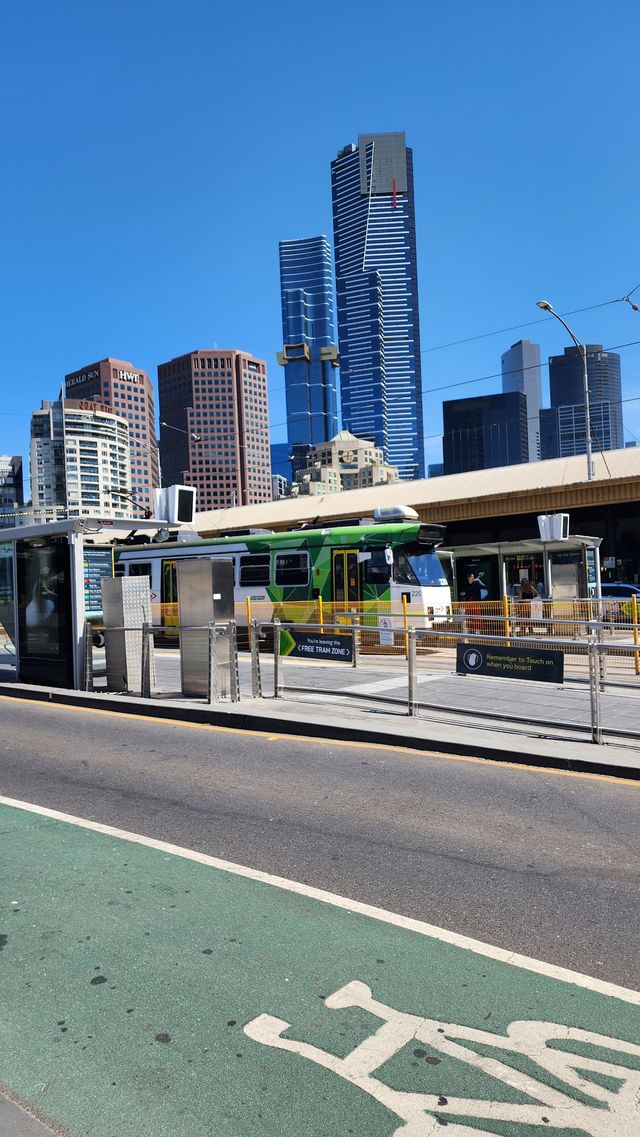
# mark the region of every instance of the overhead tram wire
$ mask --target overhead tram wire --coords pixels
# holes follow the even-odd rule
[[[421,350],[421,355],[486,338],[516,330],[541,324],[549,321],[546,316],[541,318],[505,328],[495,330],[443,344]],[[635,311],[640,311],[639,307],[631,303],[630,297],[640,288],[640,282],[628,293],[621,297],[617,297],[611,300],[576,309],[561,313],[562,316],[569,316],[624,302],[629,302]]]
[[[447,348],[457,347],[462,343],[472,343],[476,340],[490,339],[493,335],[504,335],[508,332],[518,332],[524,327],[532,327],[538,324],[549,324],[549,316],[543,316],[539,319],[532,319],[523,324],[513,324],[508,327],[498,327],[491,332],[482,332],[478,335],[469,335],[461,340],[453,340],[449,343],[439,343],[431,348],[423,348],[420,355],[429,355],[429,351],[442,351]],[[584,312],[592,312],[597,308],[607,308],[611,305],[618,304],[628,301],[635,312],[640,312],[640,306],[632,304],[631,299],[633,293],[638,291],[640,284],[638,284],[623,296],[618,296],[613,300],[602,300],[597,304],[591,304],[584,308],[572,308],[567,312],[559,313],[563,316],[574,316]],[[423,396],[432,391],[440,391],[445,390],[449,387],[459,387],[459,383],[447,384],[447,388],[433,387],[423,391]],[[276,394],[286,390],[285,383],[279,387],[269,387],[269,393]],[[501,372],[494,375],[488,375],[486,379],[495,379],[501,377]],[[616,348],[606,348],[607,351],[615,351],[619,348],[630,346],[621,344]],[[518,368],[518,372],[527,370],[525,368]],[[480,382],[480,380],[469,380],[469,382]]]

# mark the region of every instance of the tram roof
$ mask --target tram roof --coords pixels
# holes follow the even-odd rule
[[[411,506],[419,512],[422,520],[443,521],[569,508],[601,503],[635,500],[640,496],[640,446],[594,454],[594,480],[589,482],[586,476],[586,456],[582,455],[391,484],[318,496],[299,496],[258,504],[197,513],[193,525],[202,536],[213,536],[236,529],[267,528],[282,530],[305,523],[319,527],[334,525],[342,519],[370,516],[375,507],[402,505]]]

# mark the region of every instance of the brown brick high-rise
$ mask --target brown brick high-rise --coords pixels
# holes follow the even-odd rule
[[[235,505],[252,504],[271,500],[271,485],[266,366],[264,361],[239,350],[206,348],[180,356],[158,366],[158,381],[161,428],[160,444],[163,484],[182,483],[196,487],[196,509],[200,511]]]
[[[153,489],[160,486],[159,461],[155,427],[155,406],[153,386],[146,372],[133,366],[130,362],[109,357],[98,362],[90,364],[65,376],[65,391],[68,398],[84,400],[94,399],[110,406],[116,414],[127,420],[129,427],[131,482],[132,497],[143,506],[153,509]]]

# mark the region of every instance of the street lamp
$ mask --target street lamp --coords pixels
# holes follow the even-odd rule
[[[186,435],[194,442],[201,442],[202,438],[198,435],[180,428],[174,426],[163,421],[160,421],[160,426],[177,431]]]
[[[587,468],[587,481],[593,480],[594,474],[591,440],[591,420],[590,416],[587,359],[586,346],[581,343],[561,316],[556,312],[548,301],[540,300],[536,302],[538,307],[552,315],[560,322],[571,337],[581,356],[583,376],[583,390],[585,422]]]

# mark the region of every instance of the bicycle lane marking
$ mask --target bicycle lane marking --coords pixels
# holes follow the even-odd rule
[[[426,1137],[444,1128],[456,1137],[485,1133],[508,1137],[536,1137],[540,1134],[635,1137],[640,1130],[640,994],[497,949],[405,917],[148,838],[9,799],[0,799],[1,860],[5,878],[0,965],[5,1044],[0,1055],[0,1081],[41,1115],[70,1131],[100,1137],[181,1137],[344,1134]]]

